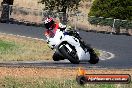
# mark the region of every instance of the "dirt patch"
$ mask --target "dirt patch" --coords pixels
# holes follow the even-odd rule
[[[55,69],[41,68],[2,68],[4,67],[0,68],[0,77],[4,77],[8,76],[19,77],[25,78],[26,77],[37,77],[52,78],[69,78],[70,76],[70,78],[75,76],[77,74],[76,70],[62,69]]]
[[[57,69],[41,68],[9,68],[1,67],[0,70],[0,77],[3,77],[10,76],[23,78],[28,77],[32,77],[30,78],[35,77],[51,78],[61,79],[65,78],[63,79],[68,79],[75,78],[78,73],[78,69],[66,69],[68,68],[61,69]],[[117,69],[107,69],[109,70],[105,69],[100,70],[98,69],[99,70],[95,69],[97,70],[93,69],[94,70],[89,69],[91,70],[86,70],[87,74],[130,74],[132,77],[132,69],[119,69],[121,70]]]

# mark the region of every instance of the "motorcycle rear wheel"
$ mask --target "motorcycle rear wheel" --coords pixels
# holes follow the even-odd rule
[[[89,63],[91,64],[95,64],[99,62],[99,58],[97,54],[95,52],[93,48],[92,48],[88,45],[86,45],[88,50],[90,54],[90,58]]]

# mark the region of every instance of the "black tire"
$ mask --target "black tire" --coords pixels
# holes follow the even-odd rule
[[[82,74],[81,76],[77,76],[76,79],[77,83],[80,85],[84,85],[87,81],[87,80]]]
[[[56,52],[55,52],[52,57],[54,61],[64,60],[64,57],[59,54]]]
[[[90,58],[89,63],[92,64],[96,64],[100,61],[99,60],[98,56],[90,56]]]
[[[79,62],[80,62],[78,57],[77,54],[73,55],[70,55],[68,52],[68,50],[66,46],[64,45],[59,49],[61,53],[62,53],[64,57],[68,59],[71,63],[75,64],[79,64]],[[70,46],[70,45],[69,44],[69,46]]]
[[[89,63],[93,64],[97,64],[99,62],[99,58],[97,54],[95,53],[94,49],[87,45],[87,48],[90,54],[90,58]]]

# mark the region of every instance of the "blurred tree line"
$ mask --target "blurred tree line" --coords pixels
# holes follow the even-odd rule
[[[45,6],[44,10],[55,11],[61,14],[63,19],[63,21],[60,21],[65,24],[65,23],[67,20],[67,18],[66,13],[70,11],[77,11],[78,9],[78,7],[81,1],[89,1],[87,0],[40,0],[39,4],[40,3],[41,3],[45,5]]]
[[[93,3],[93,4],[89,13],[89,16],[103,17],[108,18],[110,17],[116,19],[128,20],[132,20],[132,0],[95,0]]]
[[[96,0],[94,1],[89,13],[88,14],[89,18],[88,20],[91,24],[98,25],[110,26],[116,29],[116,31],[115,29],[116,33],[120,33],[120,29],[123,28],[124,28],[129,31],[128,29],[132,29],[132,0]]]
[[[78,8],[78,6],[81,1],[86,1],[84,0],[40,0],[39,4],[40,3],[41,3],[45,5],[45,10],[49,10],[52,11],[56,10],[57,12],[61,12],[66,13],[68,11],[77,10]]]

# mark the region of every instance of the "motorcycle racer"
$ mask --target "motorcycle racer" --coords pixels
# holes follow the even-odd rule
[[[79,64],[80,61],[85,61],[85,60],[91,63],[91,64],[95,64],[98,63],[99,59],[94,50],[87,44],[85,44],[85,43],[79,35],[79,33],[74,30],[72,30],[64,25],[60,23],[55,22],[53,18],[46,18],[44,21],[45,28],[47,29],[44,34],[45,34],[45,35],[47,39],[47,43],[50,48],[54,50],[53,59],[55,61],[63,60],[67,58],[71,63],[75,64]],[[68,31],[69,29],[69,33]]]

